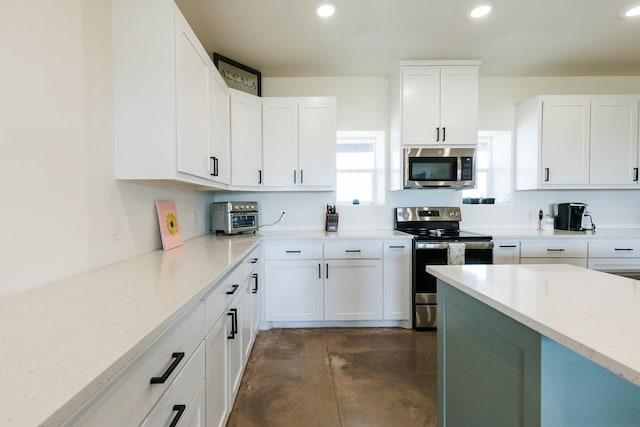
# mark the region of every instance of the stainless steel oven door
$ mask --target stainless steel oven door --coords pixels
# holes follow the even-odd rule
[[[258,212],[233,212],[229,213],[230,229],[230,233],[251,232],[257,231],[258,227]]]

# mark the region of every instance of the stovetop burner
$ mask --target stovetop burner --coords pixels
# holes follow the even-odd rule
[[[414,235],[416,240],[423,241],[492,241],[492,236],[485,235],[459,230],[459,224],[461,218],[460,209],[456,207],[407,207],[395,209],[395,214],[394,229]]]

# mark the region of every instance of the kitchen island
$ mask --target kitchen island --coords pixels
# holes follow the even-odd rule
[[[569,265],[465,265],[461,266],[433,266],[426,269],[438,278],[438,324],[439,426],[640,426],[640,281],[633,280]]]

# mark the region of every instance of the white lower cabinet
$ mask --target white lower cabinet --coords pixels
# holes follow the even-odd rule
[[[323,298],[322,259],[314,259],[312,260],[298,260],[294,261],[280,260],[266,260],[265,265],[265,321],[308,321],[323,320]]]
[[[228,324],[226,316],[222,316],[208,332],[206,338],[206,353],[205,372],[206,394],[207,398],[206,405],[206,425],[209,427],[223,427],[226,423],[227,417],[230,411],[230,405],[228,395],[228,387],[227,344]]]
[[[386,320],[411,320],[412,286],[412,244],[411,240],[396,242],[387,242],[384,245],[383,264],[384,273],[383,284],[383,318]]]
[[[493,264],[520,264],[520,242],[512,240],[506,240],[494,239],[493,260]]]
[[[556,239],[544,239],[546,240],[525,241],[521,242],[520,255],[520,264],[569,264],[587,268],[587,242],[583,241]]]
[[[228,309],[226,314],[227,328],[228,333],[227,338],[227,349],[229,380],[229,390],[230,406],[233,406],[233,402],[241,381],[244,364],[242,341],[242,330],[240,327],[244,313],[241,306],[242,299],[242,295],[238,293],[238,296],[233,300]]]
[[[370,260],[326,260],[325,267],[325,299],[324,316],[325,320],[377,320],[382,319],[383,304],[382,281],[382,262],[379,258]]]

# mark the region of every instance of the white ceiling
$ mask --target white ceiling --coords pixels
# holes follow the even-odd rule
[[[176,0],[179,6],[208,52],[216,52],[261,71],[264,77],[317,76],[368,76],[387,75],[398,60],[437,59],[481,59],[481,75],[527,76],[640,75],[640,17],[625,20],[620,13],[635,0],[494,0],[494,12],[482,20],[471,20],[467,14],[476,0],[335,0],[339,9],[333,18],[324,20],[316,16],[314,10],[318,0]]]

